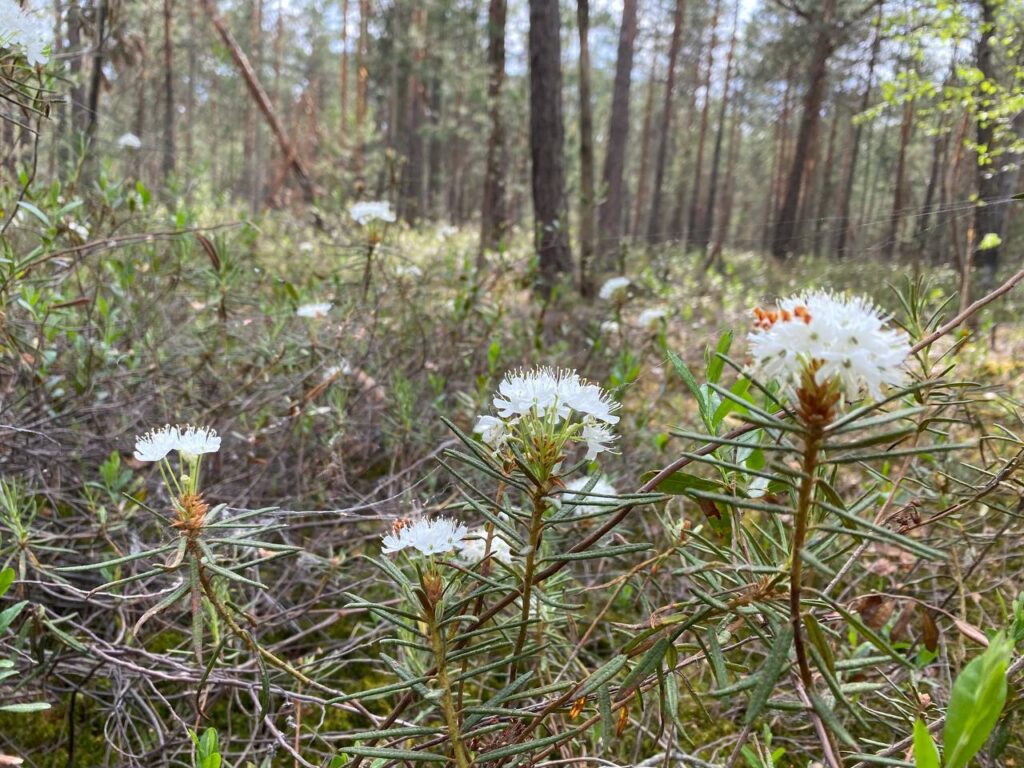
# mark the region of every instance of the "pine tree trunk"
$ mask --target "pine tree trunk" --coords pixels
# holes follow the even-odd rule
[[[259,81],[246,54],[242,51],[233,35],[217,14],[212,0],[203,0],[205,11],[231,55],[236,65],[243,76],[250,94],[260,109],[276,138],[281,149],[286,165],[294,170],[307,200],[311,201],[315,196],[315,188],[312,180],[281,124],[262,85]]]
[[[507,153],[502,102],[502,94],[505,77],[505,34],[507,10],[506,0],[490,0],[488,14],[488,66],[489,70],[488,95],[490,131],[488,139],[481,212],[480,260],[486,250],[500,247],[508,229],[508,215],[506,194]]]
[[[854,127],[850,157],[839,203],[839,214],[837,222],[837,237],[835,245],[835,254],[837,258],[845,258],[850,227],[853,191],[864,123],[859,121]],[[881,44],[881,13],[876,21],[864,92],[860,103],[859,112],[864,112],[870,104],[874,75]]]
[[[580,51],[579,62],[579,91],[580,171],[581,175],[579,240],[580,244],[580,290],[582,295],[591,297],[593,285],[590,264],[594,251],[595,223],[595,196],[593,126],[591,95],[591,67],[589,53],[589,0],[577,0],[577,14]]]
[[[164,105],[163,146],[162,169],[165,184],[174,173],[175,167],[175,109],[174,94],[173,31],[172,27],[173,17],[173,0],[164,0],[163,5],[164,84]]]
[[[897,247],[899,235],[899,227],[903,214],[904,206],[906,154],[913,126],[914,104],[913,99],[908,99],[904,107],[904,112],[900,130],[900,137],[894,183],[893,203],[889,223],[882,250],[883,257],[887,260],[891,259]]]
[[[668,65],[662,111],[659,141],[655,164],[655,175],[650,214],[648,221],[647,240],[652,243],[662,239],[662,230],[661,213],[663,198],[662,194],[671,138],[671,127],[673,112],[672,104],[675,87],[676,66],[682,42],[682,33],[685,10],[685,0],[676,0],[673,21],[673,30],[670,43]]]
[[[529,49],[530,71],[530,132],[535,239],[540,264],[539,287],[542,295],[548,296],[559,274],[571,272],[572,266],[569,244],[564,161],[564,138],[560,44],[560,17],[558,0],[530,0]]]
[[[692,241],[701,254],[706,254],[712,232],[718,185],[719,168],[729,102],[734,56],[737,39],[737,29],[740,7],[738,2],[734,14],[734,22],[726,62],[726,70],[712,156],[707,203],[701,209],[696,234],[691,236]],[[700,184],[700,166],[695,171],[694,185]],[[709,75],[711,70],[713,50],[713,45],[708,58]],[[706,93],[710,93],[710,76],[706,82]],[[713,28],[717,23],[717,1],[716,4],[716,16]],[[714,43],[714,30],[711,37]]]
[[[340,0],[341,23],[340,38],[341,49],[339,65],[339,144],[343,146],[347,140],[348,128],[348,95],[349,75],[348,30],[349,0]]]
[[[599,207],[599,229],[604,269],[611,269],[611,257],[618,252],[623,226],[624,195],[623,178],[629,129],[630,93],[635,40],[637,32],[637,0],[624,0],[620,30],[606,152],[602,175],[603,199]]]
[[[835,45],[833,24],[835,17],[837,0],[826,0],[815,39],[807,87],[795,149],[784,198],[778,211],[772,245],[772,255],[782,261],[794,252],[796,244],[794,237],[801,191],[813,139],[819,119],[819,114],[824,95],[828,64]]]
[[[360,28],[356,58],[357,72],[356,113],[356,144],[353,159],[353,171],[355,178],[355,189],[357,197],[363,194],[365,187],[365,136],[367,113],[368,59],[369,51],[369,24],[370,0],[359,0],[360,14]]]
[[[826,156],[822,174],[822,188],[817,203],[814,226],[813,245],[813,252],[815,257],[819,257],[824,243],[824,225],[834,189],[834,185],[832,169],[835,157],[835,148],[840,120],[842,98],[837,97],[826,152]]]
[[[642,127],[640,139],[640,155],[639,172],[637,176],[634,197],[633,215],[631,229],[632,238],[636,239],[640,232],[642,217],[646,207],[646,182],[648,171],[652,123],[654,94],[656,82],[656,72],[658,48],[658,40],[656,35],[653,46],[651,63],[644,105]]]
[[[739,128],[742,121],[742,107],[738,102],[735,107],[730,132],[725,188],[722,207],[718,220],[714,242],[705,265],[705,270],[713,264],[718,264],[720,269],[722,265],[722,253],[725,245],[728,240],[735,195],[735,170],[739,151],[740,135]]]

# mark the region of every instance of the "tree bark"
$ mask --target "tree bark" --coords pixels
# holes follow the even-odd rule
[[[673,21],[673,30],[670,42],[665,91],[661,119],[661,128],[655,166],[655,175],[650,214],[648,221],[647,240],[652,243],[660,240],[663,228],[661,220],[662,196],[669,145],[671,141],[671,126],[673,113],[672,104],[675,85],[676,66],[682,41],[682,31],[685,12],[685,0],[676,0]]]
[[[854,182],[864,123],[860,122],[854,126],[850,158],[840,199],[835,254],[840,259],[846,256],[847,242],[849,236]],[[881,44],[881,9],[875,21],[875,28],[864,91],[860,103],[859,112],[864,112],[870,104],[873,81]]]
[[[719,170],[729,99],[735,49],[737,40],[737,29],[740,7],[738,2],[734,11],[734,22],[726,62],[726,70],[712,156],[707,203],[700,210],[699,223],[695,235],[691,235],[692,242],[702,254],[706,254],[712,231],[718,186]],[[709,74],[706,83],[706,94],[710,93],[710,72],[713,61],[711,52],[709,52],[708,63]],[[699,164],[695,172],[695,190],[699,190],[700,174]],[[716,14],[713,30],[717,24],[717,15],[718,5],[716,1]],[[714,31],[711,39],[714,41]]]
[[[539,259],[539,288],[542,295],[548,296],[559,274],[571,271],[572,263],[569,245],[564,162],[564,128],[562,120],[562,84],[560,46],[560,17],[558,0],[530,0],[529,48],[530,70],[530,134],[532,169],[532,190],[534,210],[535,244]]]
[[[646,205],[646,179],[648,174],[650,139],[653,115],[653,104],[656,81],[657,58],[658,52],[658,40],[656,32],[652,53],[652,57],[644,104],[640,144],[640,157],[639,172],[637,176],[634,196],[633,215],[630,229],[633,239],[637,238],[640,232],[641,223]]]
[[[488,12],[488,63],[489,71],[488,94],[490,131],[488,140],[481,212],[480,259],[486,250],[499,248],[506,235],[508,226],[508,216],[506,194],[507,153],[502,102],[502,93],[505,76],[505,34],[507,10],[506,0],[490,0]]]
[[[203,0],[204,9],[230,53],[245,81],[250,94],[264,116],[279,145],[287,165],[293,169],[307,200],[311,201],[315,196],[315,187],[313,181],[285,132],[272,106],[265,90],[256,75],[247,56],[242,50],[234,37],[217,13],[212,0]]]
[[[174,94],[173,31],[172,27],[173,17],[173,0],[164,0],[163,5],[164,82],[164,95],[165,109],[164,113],[162,170],[165,184],[174,173],[175,167],[175,109]]]
[[[904,205],[906,154],[913,126],[914,104],[913,99],[908,99],[904,106],[904,111],[901,124],[899,146],[894,183],[893,202],[892,209],[882,251],[883,256],[886,260],[890,260],[895,252],[899,236],[899,227],[903,214]]]
[[[594,167],[593,126],[591,95],[591,66],[589,52],[589,0],[577,0],[577,14],[580,51],[579,60],[579,91],[580,171],[581,175],[579,240],[580,244],[580,293],[585,296],[592,296],[593,282],[590,272],[590,264],[594,251],[595,223],[595,190]]]
[[[840,105],[842,101],[841,94],[838,94],[831,124],[824,166],[822,170],[822,189],[817,201],[814,226],[813,245],[813,252],[816,257],[820,256],[824,241],[824,227],[834,188],[832,168],[834,162],[837,137],[841,113]]]
[[[348,30],[349,0],[340,0],[341,24],[340,36],[341,48],[339,67],[339,142],[344,144],[348,133],[348,91],[349,79]]]
[[[365,179],[364,175],[365,159],[365,136],[367,112],[368,61],[369,49],[369,25],[370,0],[359,0],[360,16],[360,27],[356,58],[357,72],[356,111],[356,144],[353,159],[353,170],[355,178],[355,187],[356,195],[360,196],[365,190]]]
[[[635,40],[637,32],[637,0],[624,0],[618,44],[615,75],[606,151],[602,175],[603,199],[599,207],[599,230],[604,269],[611,268],[610,257],[617,253],[623,228],[623,219],[624,196],[623,181],[629,125],[630,92]]]
[[[772,245],[772,255],[779,260],[784,260],[793,253],[796,245],[794,236],[801,191],[814,133],[817,126],[827,78],[828,61],[835,47],[834,28],[837,0],[826,0],[815,37],[807,88],[797,139],[783,203],[778,211]]]

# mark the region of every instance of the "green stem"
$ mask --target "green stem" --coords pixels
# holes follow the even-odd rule
[[[793,632],[794,647],[798,663],[801,679],[809,694],[812,690],[812,676],[803,640],[801,607],[802,575],[802,551],[805,541],[808,521],[816,479],[819,452],[823,436],[823,427],[817,423],[808,424],[808,431],[805,437],[802,464],[803,475],[799,490],[791,555],[790,582],[790,616]]]
[[[513,660],[510,665],[509,682],[515,679],[517,668],[516,658],[520,655],[525,644],[527,635],[536,559],[543,527],[543,514],[545,506],[543,489],[537,489],[533,494],[533,508],[529,536],[529,547],[526,557],[521,597],[522,607],[521,621],[517,640],[513,652]]]
[[[433,611],[425,611],[426,622],[428,626],[437,670],[437,681],[441,691],[441,706],[448,728],[450,740],[452,744],[456,762],[459,768],[469,768],[470,762],[466,754],[462,741],[458,715],[455,707],[451,684],[447,671],[445,645]]]

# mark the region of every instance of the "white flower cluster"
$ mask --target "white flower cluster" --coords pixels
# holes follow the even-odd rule
[[[657,331],[660,327],[661,323],[667,316],[667,310],[662,307],[652,307],[643,310],[637,318],[637,325],[647,331]]]
[[[562,504],[571,505],[572,514],[576,516],[587,516],[610,510],[617,504],[614,498],[618,496],[618,491],[609,481],[606,476],[601,475],[595,482],[592,476],[580,476],[566,484],[566,490],[574,492],[564,494],[561,499]],[[593,487],[588,491],[584,491],[593,480]]]
[[[329,302],[322,303],[312,303],[299,306],[296,311],[296,316],[304,318],[317,319],[326,318],[333,305]]]
[[[474,564],[483,560],[487,549],[487,533],[485,529],[479,528],[471,533],[469,538],[463,542],[459,555],[459,559],[467,563]],[[511,548],[506,541],[495,534],[491,538],[490,554],[495,560],[507,564],[511,563],[512,557]]]
[[[52,32],[51,24],[43,13],[35,10],[28,4],[22,9],[15,0],[0,0],[0,46],[20,50],[32,67],[47,62],[47,50],[51,44]]]
[[[400,521],[393,525],[392,532],[382,537],[382,553],[391,554],[411,547],[426,555],[442,554],[455,550],[461,550],[468,533],[466,526],[450,518],[440,517],[434,519],[423,518],[414,522]]]
[[[219,451],[221,439],[214,430],[208,427],[198,427],[186,424],[173,426],[169,425],[152,430],[136,438],[134,456],[137,461],[152,462],[163,460],[171,451],[177,450],[185,458],[194,458],[200,455]]]
[[[396,215],[388,201],[365,201],[355,203],[349,207],[349,214],[354,221],[362,227],[373,221],[378,220],[388,223],[396,222]]]
[[[527,417],[560,423],[577,416],[583,425],[579,438],[588,445],[587,460],[593,460],[599,453],[609,450],[611,442],[615,439],[610,429],[620,419],[615,413],[621,406],[598,386],[585,381],[574,371],[544,367],[527,371],[509,372],[501,383],[492,404],[501,418],[488,415],[480,416],[474,430],[493,450],[501,450],[515,425]]]
[[[815,380],[820,386],[833,379],[838,383],[848,399],[856,399],[863,390],[876,399],[881,397],[885,386],[899,386],[905,379],[904,361],[910,351],[909,338],[905,332],[884,327],[888,318],[869,300],[860,296],[848,297],[818,290],[782,300],[775,311],[756,310],[755,330],[748,335],[753,362],[748,372],[755,378],[778,381],[788,388],[799,388],[804,371],[816,364]]]
[[[143,146],[141,140],[135,133],[127,132],[118,137],[116,141],[118,147],[123,149],[138,150]]]
[[[603,300],[616,300],[624,297],[626,290],[631,283],[630,279],[624,276],[617,276],[609,279],[603,284],[599,290],[598,297]]]

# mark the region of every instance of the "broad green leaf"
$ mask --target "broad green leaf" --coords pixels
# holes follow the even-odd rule
[[[991,640],[987,650],[968,664],[957,677],[952,690],[943,737],[946,768],[964,768],[985,743],[995,727],[1004,706],[1007,694],[1006,672],[1013,646],[1004,635],[1000,634]]]
[[[919,718],[915,721],[913,737],[915,768],[940,768],[940,760],[938,751],[933,739],[924,721]]]

